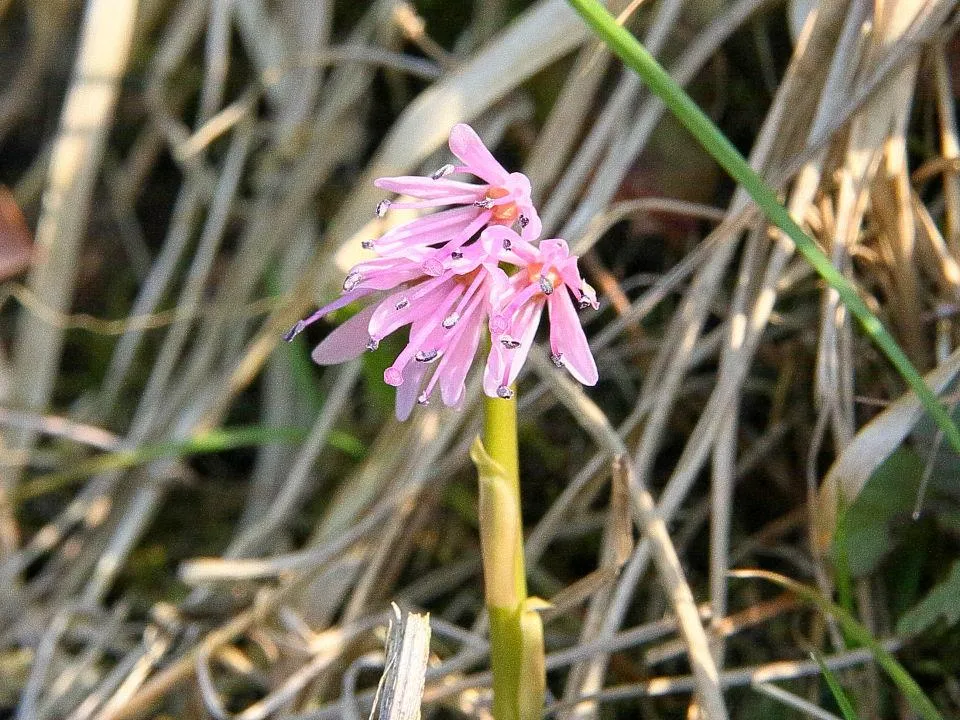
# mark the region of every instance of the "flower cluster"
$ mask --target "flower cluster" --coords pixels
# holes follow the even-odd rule
[[[308,325],[327,314],[367,295],[377,299],[333,332],[313,350],[312,357],[319,364],[336,364],[378,347],[380,340],[402,327],[409,326],[408,343],[384,374],[384,382],[397,388],[396,412],[400,419],[408,417],[415,404],[427,404],[438,387],[443,404],[458,407],[465,393],[465,382],[486,326],[492,343],[484,370],[483,387],[488,396],[507,398],[527,356],[545,306],[549,313],[551,356],[556,367],[564,367],[580,382],[591,386],[598,381],[597,369],[573,304],[597,307],[596,293],[579,273],[576,258],[562,239],[546,239],[534,244],[541,232],[541,222],[531,199],[530,179],[520,173],[508,173],[492,155],[471,127],[460,123],[452,129],[448,144],[461,165],[446,164],[429,177],[408,176],[377,179],[375,186],[414,199],[398,201],[383,199],[375,210],[380,217],[391,209],[439,209],[392,229],[378,239],[362,242],[376,257],[353,266],[345,279],[342,296],[295,325],[284,337],[289,342]],[[480,184],[449,179],[452,174],[472,174]]]

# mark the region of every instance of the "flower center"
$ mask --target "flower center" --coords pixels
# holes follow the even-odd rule
[[[516,221],[520,213],[516,203],[512,202],[493,206],[491,210],[492,214],[492,220],[499,223],[510,224]],[[506,188],[495,186],[489,188],[486,194],[487,198],[495,200],[508,196],[510,193]]]
[[[533,284],[540,284],[541,288],[550,287],[552,292],[552,288],[557,288],[562,283],[562,279],[556,270],[552,267],[545,268],[542,263],[531,263],[526,268],[529,282]],[[550,294],[548,291],[543,294]]]
[[[454,275],[452,279],[454,283],[458,283],[464,287],[469,287],[480,273],[482,269],[476,268],[470,272],[460,275]]]

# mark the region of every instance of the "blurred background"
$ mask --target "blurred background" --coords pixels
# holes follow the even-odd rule
[[[602,306],[582,314],[602,378],[583,398],[536,352],[520,382],[521,460],[531,593],[556,602],[545,619],[552,712],[562,717],[687,717],[693,687],[686,653],[646,542],[622,526],[610,486],[610,452],[590,434],[598,421],[619,433],[666,522],[709,634],[732,718],[838,717],[840,712],[810,651],[822,652],[865,718],[914,716],[897,688],[834,622],[775,583],[728,576],[731,568],[762,568],[802,582],[847,609],[898,657],[945,717],[960,717],[960,466],[896,375],[787,241],[769,227],[710,158],[560,0],[358,0],[0,0],[0,718],[354,718],[370,712],[390,601],[431,614],[434,638],[423,713],[429,717],[483,716],[489,702],[485,624],[476,525],[476,477],[466,451],[479,429],[477,382],[460,412],[430,405],[398,424],[382,374],[405,341],[394,337],[353,363],[319,369],[308,353],[334,326],[319,322],[289,346],[279,339],[294,321],[336,296],[361,243],[388,227],[374,215],[377,176],[429,173],[452,159],[444,143],[455,122],[470,122],[504,165],[530,175],[546,236],[567,238]],[[613,0],[610,5],[765,177],[949,402],[960,364],[960,154],[955,109],[960,71],[955,1]]]

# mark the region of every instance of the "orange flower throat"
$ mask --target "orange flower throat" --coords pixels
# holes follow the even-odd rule
[[[520,214],[519,209],[514,201],[504,204],[496,205],[491,209],[493,221],[504,224],[511,224],[516,221]],[[489,188],[486,194],[487,198],[494,200],[505,197],[510,194],[506,188],[494,186]]]

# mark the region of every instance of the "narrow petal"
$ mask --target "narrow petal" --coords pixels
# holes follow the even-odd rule
[[[507,385],[511,384],[516,380],[525,361],[535,337],[539,324],[544,304],[543,299],[529,304],[520,311],[514,325],[513,331],[519,335],[520,346],[513,350]]]
[[[389,296],[379,303],[371,317],[368,328],[369,336],[379,339],[385,337],[403,326],[423,318],[435,312],[437,306],[449,292],[449,280],[437,278],[403,290]]]
[[[403,382],[396,388],[395,415],[399,421],[405,421],[410,416],[419,396],[423,378],[428,368],[424,365],[419,363],[412,363],[403,370]]]
[[[466,229],[481,213],[480,209],[471,206],[440,212],[422,217],[392,229],[374,242],[374,249],[382,255],[401,250],[405,252],[411,248],[442,243]]]
[[[491,397],[497,397],[497,390],[502,386],[509,386],[517,379],[533,342],[540,319],[544,303],[543,299],[525,304],[519,311],[514,319],[512,330],[514,334],[513,339],[519,341],[519,345],[514,349],[508,349],[502,343],[500,334],[492,332],[491,348],[484,374],[484,392]]]
[[[475,235],[479,231],[486,225],[490,218],[491,213],[488,211],[483,211],[476,219],[464,228],[459,230],[455,235],[450,236],[442,247],[432,252],[428,259],[424,259],[424,268],[430,262],[438,263],[442,265],[447,259],[452,251],[457,251]]]
[[[323,317],[347,305],[360,298],[370,294],[373,290],[365,289],[358,289],[343,294],[336,300],[320,308],[308,317],[297,322],[282,338],[289,343],[307,327]]]
[[[542,231],[542,223],[536,210],[532,205],[526,206],[520,205],[521,214],[527,221],[526,225],[522,226],[520,234],[523,239],[530,241],[537,239],[540,235]]]
[[[457,339],[448,348],[442,362],[442,366],[437,369],[438,374],[442,373],[439,379],[441,396],[445,405],[454,406],[462,396],[466,377],[475,357],[479,344],[484,316],[481,299],[477,298],[460,322],[464,324]]]
[[[500,378],[502,375],[501,368],[504,362],[501,350],[491,345],[484,368],[483,379],[483,390],[486,395],[490,397],[497,397],[497,390],[500,385]]]
[[[443,227],[456,226],[470,222],[479,213],[479,209],[471,206],[465,207],[453,208],[421,216],[400,225],[393,227],[384,234],[381,239],[400,238],[410,235],[415,235]]]
[[[545,263],[561,263],[568,258],[570,254],[568,245],[565,240],[559,238],[543,239],[539,245],[540,249],[543,254]]]
[[[496,160],[473,129],[468,125],[460,123],[451,130],[449,141],[449,146],[452,152],[468,167],[470,172],[491,184],[501,185],[507,181],[508,174],[501,164]]]
[[[584,385],[593,386],[598,382],[598,371],[577,313],[570,296],[565,289],[552,294],[548,299],[551,347],[555,356],[559,355],[559,360],[567,368],[571,375]]]
[[[442,322],[445,312],[441,309],[432,308],[430,312],[416,319],[411,323],[408,342],[398,355],[391,366],[384,371],[384,378],[387,384],[398,386],[403,382],[403,374],[408,364],[428,364],[436,361],[439,356],[441,338],[443,333]],[[443,286],[446,294],[440,301],[442,306],[449,307],[457,295],[462,292],[462,288],[458,286],[451,288],[456,283],[448,283]],[[426,354],[430,357],[420,358],[421,354]]]
[[[529,240],[536,240],[542,231],[542,223],[531,199],[532,192],[529,178],[523,173],[515,172],[510,174],[505,186],[509,193],[509,200],[515,203],[517,209],[522,219],[518,218],[520,225],[520,233],[523,238]]]
[[[479,198],[474,194],[459,194],[457,195],[450,195],[436,198],[411,201],[398,201],[392,202],[390,207],[393,209],[425,209],[441,207],[448,205],[466,205],[471,204]]]
[[[487,185],[483,185],[444,179],[434,180],[428,177],[412,176],[378,178],[373,182],[375,186],[395,193],[409,195],[425,199],[436,199],[451,196],[467,195],[475,199],[483,197],[487,189]]]
[[[480,237],[480,244],[488,255],[517,266],[524,266],[537,260],[538,256],[537,248],[525,240],[512,229],[503,225],[492,225],[484,230]]]
[[[422,277],[423,273],[420,264],[411,259],[380,258],[356,265],[349,273],[344,283],[344,289],[357,290],[388,290],[406,282]]]
[[[330,365],[342,363],[359,356],[367,349],[367,345],[370,339],[367,329],[368,324],[377,306],[373,303],[336,328],[322,341],[315,347],[311,354],[313,361],[320,365]]]

